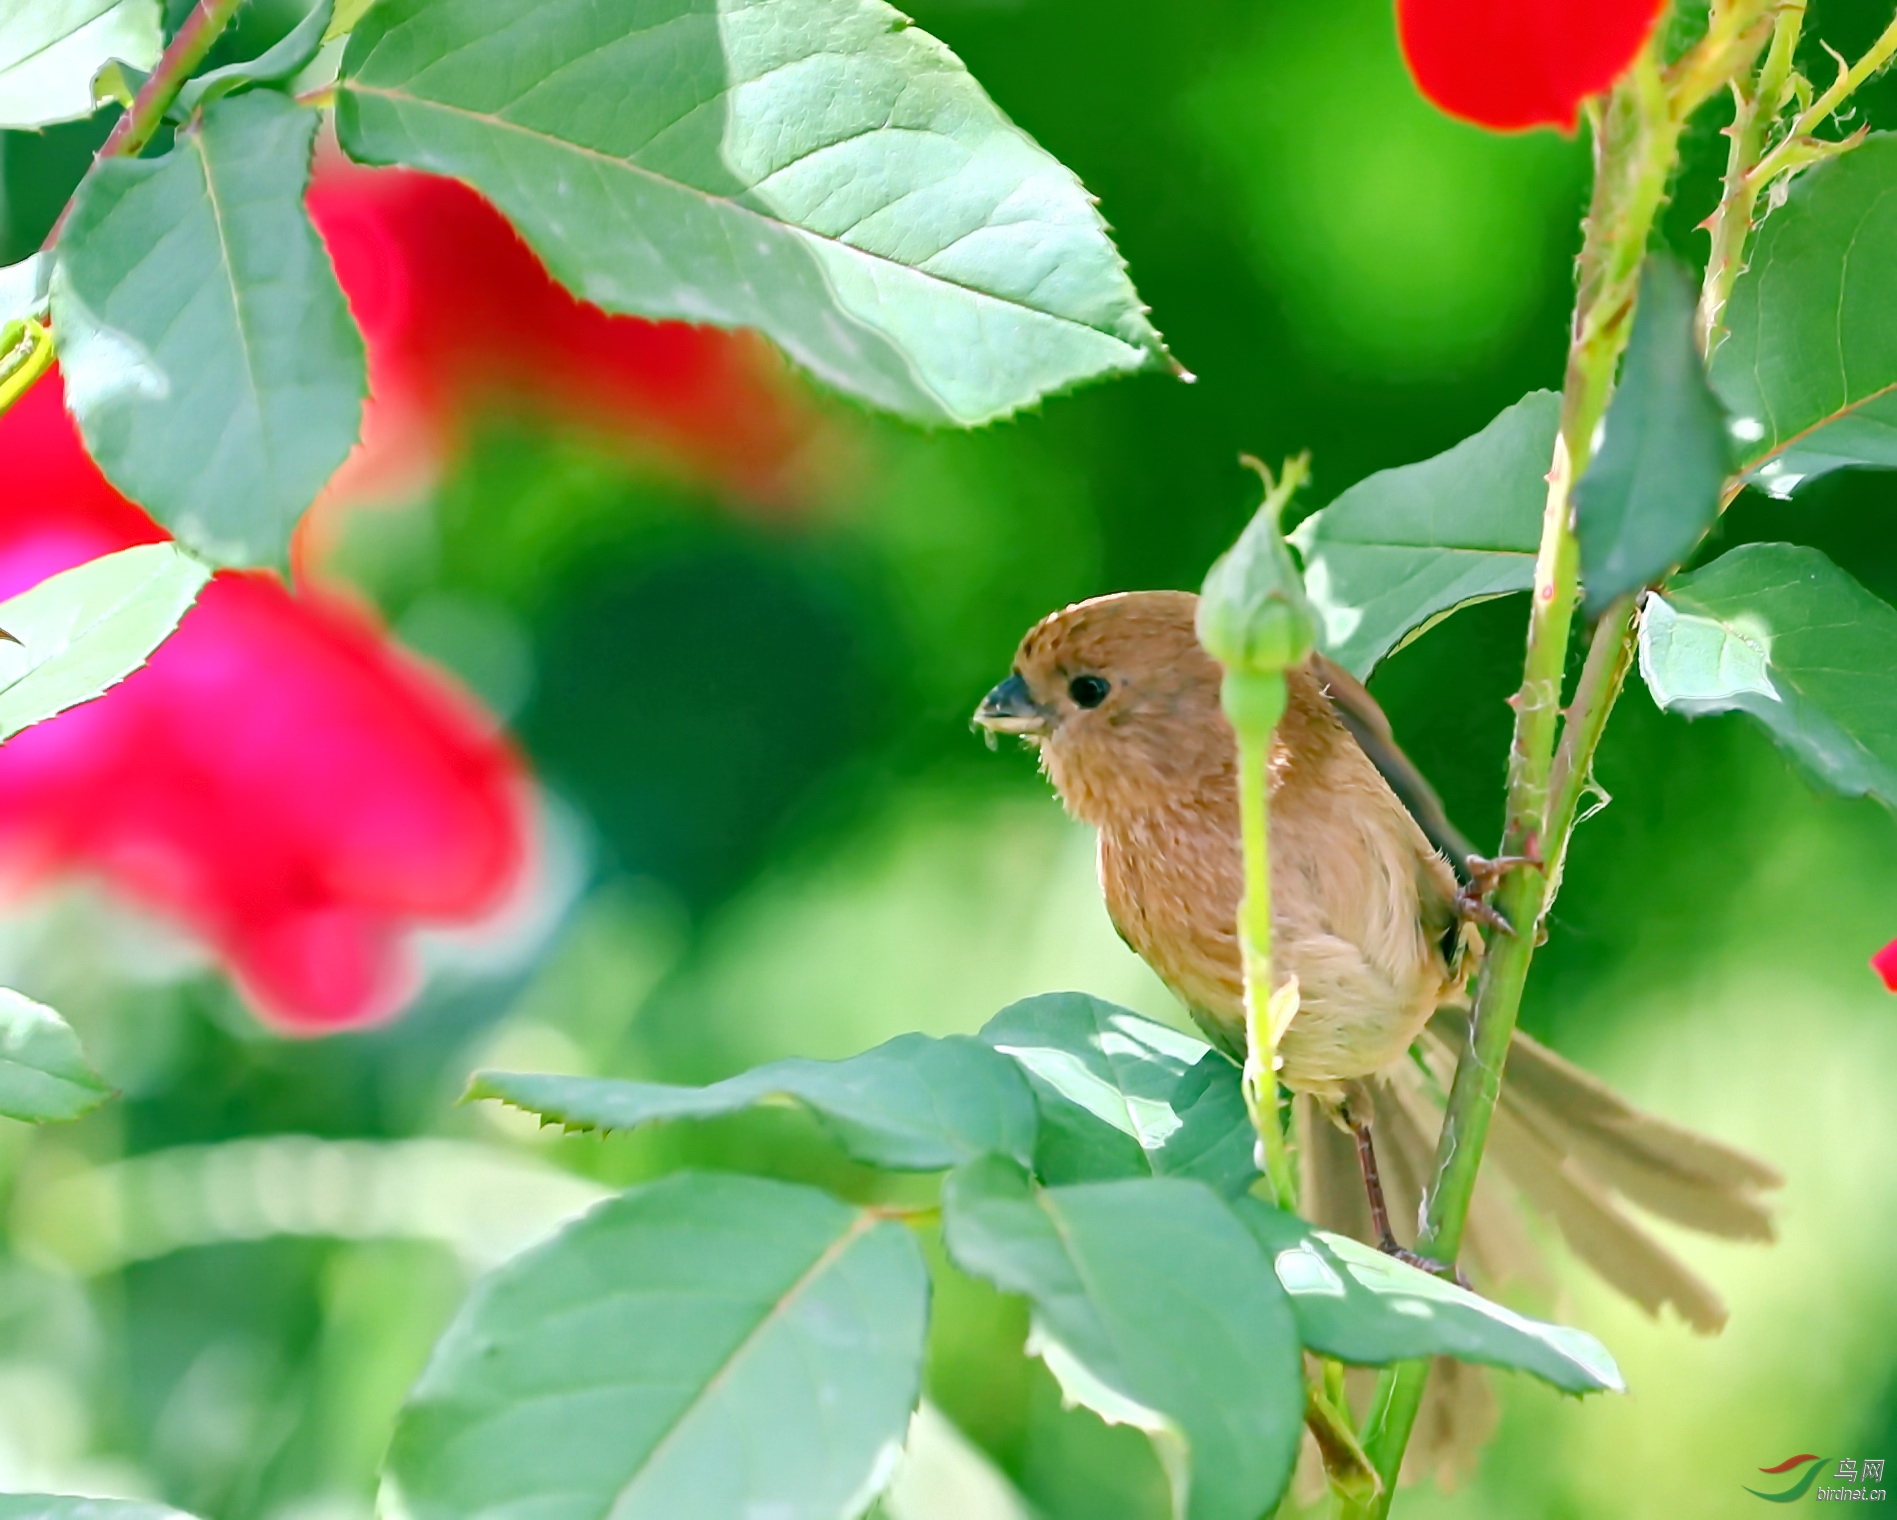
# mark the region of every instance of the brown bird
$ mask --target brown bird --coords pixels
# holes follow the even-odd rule
[[[1434,1155],[1442,1095],[1469,1034],[1465,988],[1481,953],[1471,911],[1483,882],[1467,882],[1469,854],[1426,782],[1396,746],[1385,718],[1363,686],[1321,655],[1288,672],[1289,702],[1268,756],[1274,975],[1299,979],[1300,1009],[1281,1042],[1282,1080],[1297,1096],[1304,1211],[1318,1223],[1403,1253],[1390,1218],[1415,1218]],[[975,723],[1031,742],[1069,813],[1099,830],[1099,877],[1114,926],[1228,1055],[1243,1056],[1242,975],[1236,923],[1242,888],[1235,739],[1220,707],[1221,669],[1195,639],[1196,597],[1177,591],[1100,596],[1048,616],[1023,637],[1010,675],[983,699]],[[1639,1110],[1540,1043],[1515,1033],[1488,1158],[1599,1275],[1653,1314],[1669,1303],[1696,1331],[1717,1332],[1727,1315],[1717,1293],[1636,1225],[1623,1204],[1716,1236],[1771,1240],[1772,1216],[1758,1194],[1782,1181],[1764,1162]],[[1464,1260],[1479,1282],[1524,1274],[1534,1256],[1486,1168],[1466,1235]],[[1453,1409],[1458,1393],[1487,1396],[1467,1370],[1451,1367],[1435,1386],[1439,1429],[1418,1431],[1418,1464],[1450,1464],[1487,1417]],[[1373,1122],[1383,1166],[1369,1144]]]

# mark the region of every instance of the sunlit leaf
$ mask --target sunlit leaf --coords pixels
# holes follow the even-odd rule
[[[534,1516],[541,1520],[853,1520],[889,1475],[918,1396],[929,1283],[919,1247],[906,1228],[808,1188],[745,1176],[679,1174],[612,1199],[481,1281],[442,1338],[400,1418],[386,1469],[385,1512],[425,1520]]]
[[[65,1495],[19,1493],[0,1495],[0,1520],[193,1520],[183,1512],[155,1503]]]
[[[33,1123],[75,1119],[112,1097],[112,1091],[87,1060],[76,1035],[55,1011],[11,989],[0,988],[0,1115]]]
[[[332,0],[316,0],[301,21],[280,40],[256,58],[212,69],[185,82],[168,114],[182,122],[194,110],[229,93],[253,84],[278,82],[289,79],[310,62],[321,45],[332,16]]]
[[[1897,291],[1889,276],[1897,250],[1897,134],[1879,133],[1845,154],[1802,171],[1791,183],[1786,203],[1767,216],[1724,313],[1729,334],[1712,355],[1712,382],[1731,413],[1740,455],[1758,485],[1785,498],[1804,480],[1847,466],[1897,467]]]
[[[1820,780],[1846,795],[1871,795],[1897,807],[1897,612],[1815,549],[1785,543],[1741,546],[1645,600],[1638,650],[1643,677],[1659,706],[1690,716],[1736,710],[1748,713],[1768,729],[1777,743]]]
[[[93,76],[114,58],[140,69],[151,69],[161,53],[160,5],[154,0],[12,0],[0,9],[0,128],[26,128],[85,117],[94,111]]]
[[[1530,1319],[1350,1238],[1321,1231],[1252,1197],[1235,1200],[1233,1207],[1264,1248],[1290,1300],[1305,1347],[1349,1363],[1374,1365],[1440,1355],[1528,1372],[1568,1392],[1623,1391],[1624,1385],[1613,1358],[1595,1338],[1580,1330]]]
[[[365,384],[363,350],[329,262],[301,204],[317,117],[273,90],[215,101],[169,154],[155,160],[113,159],[97,163],[80,188],[58,246],[52,305],[67,395],[90,450],[110,479],[194,547],[221,562],[283,562],[291,528],[356,439]]]
[[[139,546],[107,555],[53,576],[0,605],[0,630],[11,637],[0,641],[0,741],[78,704],[93,700],[142,666],[189,610],[211,573],[210,568],[169,542]]]
[[[363,162],[406,164],[467,180],[499,205],[565,285],[608,310],[762,330],[822,380],[917,421],[971,424],[1000,416],[1088,378],[1164,365],[1164,352],[1085,189],[1001,114],[947,48],[878,0],[383,0],[356,26],[342,64],[336,121],[344,148]]]
[[[1373,474],[1301,523],[1289,538],[1304,560],[1306,592],[1320,613],[1322,649],[1361,679],[1388,653],[1459,606],[1531,587],[1560,403],[1556,394],[1537,390],[1503,412],[1480,432],[1433,458]]]
[[[496,1098],[574,1129],[622,1130],[665,1119],[715,1117],[778,1098],[795,1100],[811,1108],[851,1155],[865,1163],[899,1169],[940,1170],[992,1152],[1026,1161],[1033,1153],[1036,1130],[1035,1100],[1014,1064],[971,1037],[935,1039],[915,1033],[902,1035],[858,1056],[833,1062],[793,1059],[768,1064],[704,1088],[608,1079],[495,1072],[477,1073],[469,1097]]]
[[[1698,288],[1692,276],[1670,255],[1650,255],[1643,273],[1636,317],[1616,390],[1604,419],[1604,436],[1573,496],[1588,616],[1597,616],[1615,599],[1655,581],[1686,558],[1716,518],[1731,461],[1724,411],[1708,383],[1694,332]]]
[[[1258,1174],[1253,1162],[1254,1137],[1234,1064],[1200,1040],[1105,1001],[1075,992],[1029,997],[1001,1011],[981,1030],[981,1038],[1019,1063],[1033,1087],[1042,1119],[1034,1158],[1035,1174],[1049,1184],[1168,1174],[1197,1178],[1228,1194],[1244,1191]]]
[[[1071,1401],[1082,1403],[1111,1422],[1132,1424],[1148,1432],[1171,1478],[1179,1520],[1254,1520],[1269,1512],[1289,1479],[1301,1434],[1304,1399],[1297,1332],[1290,1309],[1259,1245],[1211,1190],[1178,1178],[1151,1178],[1040,1189],[1012,1164],[993,1158],[953,1172],[944,1190],[944,1230],[949,1252],[960,1267],[1028,1300],[1032,1311],[1031,1350],[1046,1361]]]
[[[0,267],[0,328],[34,314],[44,305],[46,297],[46,283],[50,275],[51,257],[43,252],[38,252],[14,264]]]
[[[375,0],[337,0],[331,19],[321,40],[325,44],[344,38],[357,26]]]

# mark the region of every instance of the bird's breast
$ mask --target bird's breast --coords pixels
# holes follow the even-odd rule
[[[1453,877],[1388,789],[1349,774],[1310,777],[1274,789],[1270,834],[1274,974],[1280,982],[1294,975],[1300,983],[1300,1010],[1281,1046],[1284,1079],[1292,1088],[1327,1093],[1400,1057],[1437,1005],[1457,991],[1439,946],[1444,901],[1454,897]],[[1120,933],[1228,1050],[1243,1050],[1243,990],[1236,920],[1244,883],[1234,795],[1116,820],[1100,832],[1099,870],[1108,909]]]

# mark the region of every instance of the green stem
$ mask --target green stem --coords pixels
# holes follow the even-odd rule
[[[1614,601],[1596,625],[1551,770],[1547,836],[1554,846],[1545,862],[1549,902],[1558,893],[1581,799],[1591,783],[1592,760],[1633,660],[1636,600],[1630,595]]]
[[[1276,1045],[1270,1007],[1273,985],[1268,813],[1269,757],[1272,733],[1286,703],[1285,676],[1231,671],[1225,677],[1226,710],[1233,723],[1238,749],[1240,824],[1245,880],[1238,925],[1243,968],[1246,1051],[1243,1087],[1249,1113],[1264,1153],[1266,1174],[1279,1208],[1296,1211],[1298,1188],[1286,1141],[1276,1064]]]
[[[1725,7],[1715,4],[1707,33],[1675,64],[1665,71],[1668,85],[1678,115],[1683,119],[1749,65],[1773,27],[1775,7],[1770,0],[1736,0]],[[1791,0],[1802,11],[1806,0]]]
[[[1829,88],[1795,119],[1778,145],[1757,164],[1752,173],[1755,189],[1762,189],[1782,170],[1797,163],[1804,140],[1828,119],[1865,82],[1897,56],[1897,17],[1858,61],[1844,70]]]
[[[99,154],[101,158],[136,156],[148,145],[182,87],[194,73],[241,4],[243,0],[199,0],[163,53],[153,72],[139,90],[130,108],[114,126]]]
[[[1416,1249],[1436,1259],[1453,1263],[1459,1250],[1527,975],[1565,853],[1566,836],[1617,681],[1607,679],[1615,663],[1603,655],[1600,676],[1580,693],[1569,723],[1575,745],[1553,789],[1561,688],[1578,591],[1579,546],[1572,526],[1571,489],[1585,471],[1631,322],[1647,240],[1664,195],[1683,122],[1649,53],[1616,89],[1596,141],[1597,173],[1580,262],[1576,312],[1535,577],[1522,684],[1516,695],[1503,851],[1540,861],[1508,876],[1496,904],[1516,932],[1492,938],[1474,999],[1472,1044],[1456,1067]],[[1363,1443],[1384,1485],[1374,1500],[1345,1510],[1363,1518],[1386,1516],[1427,1378],[1427,1362],[1386,1368],[1366,1419]],[[1598,716],[1582,703],[1601,704]]]
[[[137,156],[148,145],[182,87],[194,73],[241,4],[243,0],[199,0],[165,49],[151,75],[146,79],[127,110],[114,125],[96,156],[100,159]],[[69,199],[41,247],[51,250],[56,244],[72,207]]]
[[[1702,352],[1710,355],[1723,333],[1723,312],[1742,266],[1745,246],[1754,225],[1757,200],[1764,185],[1751,175],[1763,152],[1766,133],[1788,98],[1796,47],[1806,11],[1806,0],[1785,0],[1775,18],[1770,48],[1752,89],[1735,87],[1735,118],[1729,130],[1729,151],[1720,203],[1711,220],[1711,245],[1699,309],[1697,331]]]

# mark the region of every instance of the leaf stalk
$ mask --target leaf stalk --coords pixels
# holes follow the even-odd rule
[[[1587,216],[1559,430],[1549,476],[1521,684],[1515,696],[1503,853],[1536,861],[1509,874],[1496,905],[1517,931],[1491,940],[1476,990],[1470,1047],[1459,1061],[1446,1108],[1433,1180],[1427,1192],[1417,1250],[1439,1261],[1456,1260],[1532,957],[1559,880],[1569,832],[1598,739],[1625,670],[1614,631],[1596,638],[1604,646],[1567,717],[1563,762],[1555,765],[1562,685],[1579,587],[1579,544],[1573,528],[1571,489],[1587,468],[1630,328],[1646,246],[1676,158],[1684,116],[1649,48],[1597,116],[1595,186]],[[1408,1362],[1384,1370],[1365,1420],[1362,1442],[1383,1483],[1375,1498],[1341,1506],[1351,1520],[1380,1520],[1387,1515],[1427,1378],[1427,1362]],[[1603,628],[1623,631],[1631,626],[1631,602],[1604,617]]]
[[[1282,1030],[1273,989],[1268,810],[1269,760],[1272,733],[1286,702],[1285,678],[1281,673],[1270,677],[1254,674],[1236,678],[1274,688],[1266,703],[1255,704],[1249,721],[1234,722],[1238,750],[1240,822],[1245,878],[1239,925],[1243,971],[1246,1051],[1242,1088],[1263,1157],[1263,1168],[1279,1208],[1292,1212],[1297,1208],[1297,1181],[1286,1139],[1276,1053]]]
[[[200,0],[164,50],[159,62],[107,136],[94,160],[137,156],[148,145],[180,90],[193,74],[238,9],[243,0]],[[7,372],[0,384],[0,415],[4,412],[51,367],[53,352],[50,340],[43,345],[43,358],[21,384],[13,372]],[[40,247],[43,253],[54,249],[69,217],[73,202],[69,197]],[[5,359],[0,357],[0,370],[4,369]]]
[[[182,87],[194,73],[241,4],[243,0],[199,0],[161,56],[157,66],[138,91],[130,107],[114,126],[98,153],[98,158],[135,157],[148,145]],[[57,227],[45,246],[51,247],[57,235]]]
[[[0,335],[0,414],[4,414],[53,364],[54,351],[49,329],[37,320],[28,319],[7,327]]]
[[[1710,354],[1724,335],[1723,312],[1743,264],[1744,249],[1755,222],[1756,202],[1765,185],[1752,174],[1763,154],[1766,133],[1792,95],[1794,55],[1806,12],[1806,0],[1784,0],[1774,19],[1771,43],[1756,80],[1750,88],[1734,83],[1735,119],[1728,129],[1729,149],[1720,202],[1710,220],[1711,246],[1696,329],[1703,354]]]

